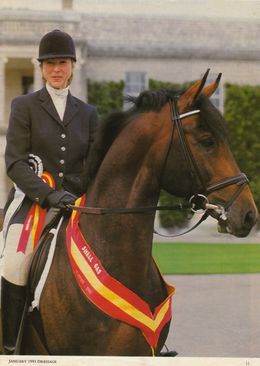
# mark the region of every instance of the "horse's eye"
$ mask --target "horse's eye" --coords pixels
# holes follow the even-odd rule
[[[207,138],[199,141],[199,142],[201,146],[207,149],[213,148],[215,144],[215,142],[213,138],[209,137]]]

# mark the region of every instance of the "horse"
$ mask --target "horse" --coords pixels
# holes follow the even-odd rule
[[[85,202],[73,207],[73,214],[77,214],[82,237],[89,245],[94,254],[84,247],[83,251],[90,263],[93,254],[99,259],[96,275],[101,271],[100,266],[113,278],[114,290],[121,287],[141,304],[149,309],[154,317],[162,311],[170,310],[165,300],[170,293],[152,257],[153,232],[156,208],[161,188],[178,197],[188,198],[192,196],[192,206],[204,206],[206,212],[218,220],[220,231],[239,237],[247,236],[257,220],[258,212],[248,185],[247,177],[241,172],[228,145],[226,124],[220,112],[214,107],[209,98],[217,89],[220,77],[206,86],[208,71],[202,78],[183,91],[179,92],[169,90],[145,91],[135,98],[131,98],[133,105],[128,111],[114,112],[107,117],[99,129],[94,143],[89,154],[85,175],[87,183]],[[57,238],[57,242],[51,266],[43,288],[38,309],[41,332],[36,332],[37,326],[29,312],[21,345],[21,354],[81,355],[104,356],[143,356],[160,355],[168,335],[171,316],[166,316],[159,328],[156,340],[149,343],[149,334],[144,332],[141,327],[118,318],[107,313],[86,296],[75,279],[66,245],[68,219],[62,222]],[[147,323],[154,321],[141,313]],[[158,305],[163,304],[159,312]],[[138,319],[139,310],[135,310]],[[122,312],[119,305],[118,313]]]

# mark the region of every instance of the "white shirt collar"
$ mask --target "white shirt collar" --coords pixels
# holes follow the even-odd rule
[[[64,98],[67,97],[69,89],[69,86],[63,89],[56,89],[49,85],[49,83],[46,83],[46,88],[47,90],[51,96],[51,97],[58,98],[56,97],[60,98]]]

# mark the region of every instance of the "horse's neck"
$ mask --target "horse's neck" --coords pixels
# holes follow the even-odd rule
[[[134,162],[133,156],[127,160],[123,153],[121,155],[119,161],[112,164],[111,168],[103,169],[103,170],[92,189],[88,194],[89,202],[97,206],[110,207],[133,207],[154,204],[158,198],[158,186],[152,174],[152,168],[147,165],[137,166]]]
[[[153,204],[158,201],[160,168],[163,162],[162,154],[158,154],[159,147],[157,142],[159,135],[156,129],[143,132],[131,125],[131,132],[123,131],[120,136],[110,149],[107,154],[101,166],[93,183],[92,187],[88,193],[88,198],[90,203],[97,206],[115,207],[117,206],[130,207]],[[145,118],[142,122],[135,122],[138,124],[148,125],[151,121],[145,122]]]
[[[158,146],[154,146],[157,140],[157,136],[143,136],[139,135],[129,135],[125,140],[123,135],[109,150],[88,193],[87,200],[87,205],[97,207],[136,207],[153,205],[157,203],[159,192],[159,178],[162,162],[161,155],[158,160]],[[81,220],[81,226],[85,236],[94,249],[97,255],[106,262],[109,271],[119,278],[124,278],[128,281],[138,282],[138,277],[148,275],[152,261],[151,257],[154,219],[155,211],[147,214],[115,214],[102,216],[84,215]],[[130,272],[132,278],[128,278]]]

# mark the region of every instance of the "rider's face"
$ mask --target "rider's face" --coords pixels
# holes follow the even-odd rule
[[[62,89],[68,86],[72,75],[74,64],[72,60],[67,58],[56,58],[54,59],[48,59],[43,61],[42,64],[42,74],[45,81],[47,81],[50,86],[56,89]]]

